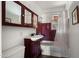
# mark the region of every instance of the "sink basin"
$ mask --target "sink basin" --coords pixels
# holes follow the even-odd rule
[[[35,35],[33,36],[29,36],[25,37],[28,38],[32,40],[32,41],[36,41],[44,37],[43,35]]]
[[[44,37],[42,36],[44,35],[33,35],[35,36],[31,36],[31,40],[34,41],[38,40]]]

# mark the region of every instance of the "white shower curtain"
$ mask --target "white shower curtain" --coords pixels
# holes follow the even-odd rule
[[[67,53],[68,45],[67,46],[68,42],[67,31],[67,21],[65,12],[64,10],[60,16],[59,15],[58,26],[56,30],[56,34],[54,44],[54,54],[60,57],[67,57]]]

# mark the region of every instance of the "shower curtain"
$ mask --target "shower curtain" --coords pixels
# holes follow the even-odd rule
[[[56,34],[54,44],[53,54],[56,56],[63,57],[67,57],[68,53],[68,25],[67,27],[68,23],[67,17],[66,14],[67,16],[66,11],[64,11],[60,14],[62,15],[59,15],[58,26],[56,30]]]

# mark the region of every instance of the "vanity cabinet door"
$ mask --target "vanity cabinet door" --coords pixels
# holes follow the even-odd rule
[[[41,54],[41,52],[40,41],[37,41],[33,42],[32,40],[32,57],[35,58],[40,56]]]
[[[25,58],[35,58],[40,56],[41,54],[41,52],[40,41],[33,41],[30,39],[25,38],[24,40],[25,50]]]
[[[32,43],[31,39],[29,39],[25,38],[24,40],[25,52],[24,57],[27,58],[31,58],[32,56],[32,49],[31,51],[32,47],[31,43]]]

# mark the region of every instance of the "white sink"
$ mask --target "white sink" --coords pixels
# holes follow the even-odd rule
[[[33,35],[35,36],[31,36],[31,40],[34,41],[38,40],[44,37],[42,36],[44,35]]]
[[[36,41],[44,37],[43,35],[35,35],[33,36],[29,36],[25,37],[28,38],[32,40],[32,41]]]

